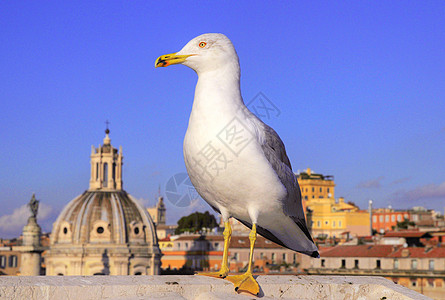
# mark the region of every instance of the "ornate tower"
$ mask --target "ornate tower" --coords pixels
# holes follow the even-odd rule
[[[23,241],[22,246],[13,247],[14,249],[21,252],[20,275],[29,276],[36,276],[40,275],[41,265],[41,254],[45,249],[41,246],[40,241],[41,229],[37,222],[37,215],[39,202],[40,201],[36,200],[34,193],[28,205],[31,211],[31,215],[28,219],[28,223],[24,226],[23,231]]]
[[[166,209],[165,205],[163,201],[163,197],[160,196],[158,200],[157,207],[157,215],[158,213],[157,220],[157,225],[165,225],[166,223]]]
[[[153,220],[153,221],[157,226],[160,225],[165,225],[166,223],[166,207],[164,203],[163,198],[162,196],[159,196],[157,204],[155,206],[147,208],[147,210]]]
[[[92,145],[91,160],[91,174],[89,190],[123,190],[122,173],[123,158],[122,151],[122,147],[119,147],[119,151],[111,146],[108,127],[105,131],[106,135],[103,141],[103,145],[96,148]]]

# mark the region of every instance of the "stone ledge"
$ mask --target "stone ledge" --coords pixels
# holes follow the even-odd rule
[[[73,300],[114,299],[119,300],[152,299],[255,299],[255,296],[238,294],[234,291],[232,283],[225,280],[201,276],[187,276],[167,275],[165,276],[4,276],[0,277],[0,299],[69,299]],[[389,299],[393,300],[404,299],[431,299],[418,293],[394,283],[381,277],[357,276],[323,276],[311,275],[307,276],[283,275],[277,275],[269,276],[261,275],[256,278],[261,288],[260,299]]]

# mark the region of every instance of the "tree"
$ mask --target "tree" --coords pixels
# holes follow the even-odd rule
[[[415,223],[405,218],[404,221],[400,222],[397,222],[396,228],[401,229],[408,229],[408,227],[413,226],[415,226]]]
[[[178,222],[178,226],[175,231],[175,234],[179,234],[185,232],[197,232],[205,228],[212,228],[217,227],[217,223],[215,217],[207,211],[204,213],[196,212],[189,215],[181,218]]]

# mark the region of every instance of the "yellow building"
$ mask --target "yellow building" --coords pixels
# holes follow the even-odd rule
[[[334,198],[334,192],[335,186],[333,176],[329,175],[325,175],[313,173],[311,169],[307,167],[307,170],[298,174],[297,175],[297,179],[300,186],[301,191],[302,199],[306,201],[311,199],[324,198]]]
[[[370,234],[370,225],[369,212],[360,210],[357,206],[351,203],[346,203],[342,197],[336,200],[334,196],[335,186],[333,176],[313,173],[309,168],[305,171],[297,175],[298,182],[300,186],[304,206],[309,208],[312,212],[311,222],[312,228],[312,233],[314,237],[339,237],[346,232],[351,236],[364,236]]]

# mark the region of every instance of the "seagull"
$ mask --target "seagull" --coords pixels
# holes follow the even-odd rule
[[[184,160],[190,180],[202,198],[216,211],[221,214],[225,226],[223,258],[220,271],[200,274],[216,277],[225,278],[233,283],[237,292],[246,291],[255,295],[259,295],[259,286],[252,274],[253,251],[257,233],[273,242],[295,251],[318,258],[319,254],[307,227],[301,200],[301,192],[282,141],[276,132],[252,113],[243,102],[240,89],[240,71],[239,58],[231,41],[224,34],[214,33],[207,33],[192,39],[178,52],[160,56],[155,63],[155,67],[165,67],[176,64],[182,64],[194,70],[198,76],[193,105],[183,146]],[[241,275],[228,276],[228,252],[232,231],[229,220],[233,217],[251,229],[249,236],[250,244],[250,256],[247,271]]]

